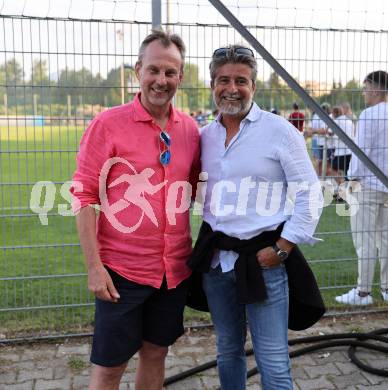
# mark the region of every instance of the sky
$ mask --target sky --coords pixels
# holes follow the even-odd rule
[[[224,4],[246,24],[294,26],[302,27],[351,28],[373,30],[388,29],[388,2],[383,0],[253,0],[225,0]],[[23,15],[47,17],[58,17],[135,20],[144,21],[151,21],[151,0],[9,0],[0,0],[0,14],[7,15]],[[162,21],[167,22],[167,3],[169,3],[170,22],[193,23],[224,23],[223,19],[209,2],[205,0],[162,0]]]
[[[353,78],[360,80],[367,73],[378,68],[387,69],[388,53],[388,0],[328,0],[324,1],[308,0],[227,0],[223,3],[247,26],[263,26],[283,28],[258,28],[252,30],[255,36],[293,76],[302,81],[311,80],[331,84],[333,80],[345,82]],[[94,19],[115,20],[115,22],[106,23],[40,21],[24,19],[3,19],[0,29],[0,64],[13,55],[23,62],[26,78],[30,71],[33,60],[37,58],[48,60],[51,75],[58,74],[65,66],[79,70],[82,66],[104,75],[113,67],[117,67],[123,62],[130,65],[135,63],[139,43],[149,31],[151,19],[151,0],[0,0],[0,15],[20,15],[47,18],[72,18],[84,20]],[[219,26],[227,24],[225,20],[209,2],[204,0],[169,0],[169,22],[182,24],[173,28],[184,37],[188,50],[188,60],[198,65],[202,79],[208,79],[207,68],[210,56],[214,49],[224,45],[243,41],[233,29]],[[259,58],[259,77],[267,79],[272,69]],[[162,2],[162,23],[167,21],[167,0]],[[117,20],[136,21],[136,24],[121,23]],[[213,27],[204,27],[205,23]],[[192,27],[198,23],[200,27]]]
[[[388,2],[384,0],[258,0],[225,0],[224,4],[246,24],[271,25],[286,25],[303,27],[352,28],[373,30],[388,29]],[[23,15],[47,17],[61,17],[107,19],[116,19],[146,21],[151,21],[151,0],[8,0],[0,0],[0,14],[11,15]],[[209,2],[205,0],[161,0],[163,22],[166,22],[167,15],[167,3],[169,3],[170,17],[170,22],[195,23],[223,23],[223,19]]]

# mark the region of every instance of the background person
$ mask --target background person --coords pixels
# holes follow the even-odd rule
[[[383,185],[353,153],[348,174],[350,179],[355,181],[352,185],[355,191],[352,195],[356,198],[357,204],[351,204],[351,227],[353,240],[358,259],[358,275],[357,286],[346,293],[335,298],[338,303],[354,305],[368,305],[374,303],[371,294],[376,258],[380,259],[380,283],[382,300],[388,301],[388,188]],[[367,108],[361,112],[358,123],[355,142],[374,163],[388,176],[388,74],[384,71],[376,71],[367,75],[364,81],[363,95]]]
[[[334,176],[338,184],[342,183],[346,177],[350,162],[351,156],[351,152],[344,142],[340,140],[336,134],[333,134],[334,151],[333,158],[331,164],[332,176]],[[341,106],[333,107],[332,115],[334,120],[339,127],[345,132],[348,137],[353,138],[354,130],[352,121],[348,117],[344,115]]]
[[[205,114],[200,110],[199,110],[196,115],[195,117],[196,123],[197,121],[198,126],[202,127],[203,126],[207,123],[207,119]]]
[[[331,157],[333,149],[331,138],[332,137],[328,138],[328,128],[325,122],[315,113],[314,113],[311,120],[309,130],[307,134],[308,135],[312,136],[312,149],[313,159],[315,163],[318,176],[322,176],[323,170],[323,164],[326,164],[326,175],[330,175],[330,169],[328,169],[327,160]],[[322,103],[321,107],[329,116],[331,113],[331,108],[329,103]],[[323,161],[324,149],[325,145],[327,149],[326,160],[324,163]]]
[[[208,124],[209,123],[213,121],[217,116],[218,115],[218,111],[219,110],[215,109],[208,115],[207,120]]]
[[[357,117],[353,114],[350,103],[346,101],[341,103],[340,102],[340,106],[344,115],[353,122],[354,127],[353,129],[354,131],[352,137],[355,137],[355,133],[357,122]]]
[[[302,134],[304,130],[304,126],[305,116],[303,112],[299,111],[299,107],[297,103],[295,101],[293,104],[293,109],[294,111],[290,114],[288,119],[290,123],[292,123]]]
[[[93,390],[104,390],[117,389],[129,359],[139,350],[139,361],[136,374],[136,390],[158,390],[162,388],[164,377],[164,363],[168,348],[183,332],[183,311],[185,303],[187,286],[185,280],[191,275],[186,263],[192,246],[188,211],[177,215],[175,225],[166,216],[168,192],[176,181],[194,181],[199,172],[199,133],[193,119],[173,108],[171,102],[182,80],[185,51],[184,43],[179,36],[155,30],[141,44],[135,69],[141,90],[132,102],[106,111],[96,117],[85,132],[81,141],[74,181],[83,184],[81,191],[75,184],[71,191],[79,202],[75,209],[81,245],[85,256],[88,274],[88,288],[96,295],[95,325],[91,359],[94,364],[89,388]],[[136,172],[142,186],[140,203],[124,197],[140,192],[129,188],[131,181],[124,179],[130,174],[133,178]],[[112,165],[105,184],[99,183],[99,177],[106,171],[102,168],[113,158],[126,162]],[[93,204],[101,204],[101,211],[97,220]],[[150,206],[147,214],[138,206],[145,202]],[[131,233],[121,229],[137,226]],[[155,190],[143,191],[151,185]],[[156,223],[149,216],[154,212]],[[100,195],[105,192],[106,198]]]

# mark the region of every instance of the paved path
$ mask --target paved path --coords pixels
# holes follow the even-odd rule
[[[72,339],[59,342],[4,346],[0,346],[0,390],[87,389],[90,370],[89,358],[90,348],[90,339]],[[339,389],[344,390],[388,390],[388,378],[380,377],[361,371],[348,360],[347,347],[337,347],[292,359],[292,370],[295,390]],[[190,330],[171,348],[167,360],[167,376],[173,375],[213,359],[215,355],[214,336],[211,330]],[[308,331],[295,333],[290,331],[290,338],[312,335],[357,331],[367,331],[388,326],[388,314],[324,319]],[[211,369],[207,371],[175,384],[168,386],[167,390],[213,390],[219,387],[216,369]],[[363,351],[356,355],[377,368],[388,369],[388,356],[373,352]],[[133,389],[133,374],[136,361],[136,357],[130,362],[120,389]],[[260,389],[258,375],[248,380],[248,389]],[[249,368],[254,366],[253,358],[249,358]]]

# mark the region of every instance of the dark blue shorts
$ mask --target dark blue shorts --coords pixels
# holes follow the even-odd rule
[[[332,161],[334,157],[335,149],[336,148],[328,148],[327,151],[327,160]]]
[[[351,154],[347,155],[336,156],[334,157],[332,163],[332,168],[335,170],[340,170],[344,172],[346,176],[348,170],[351,158]]]
[[[95,326],[91,356],[91,363],[107,367],[114,367],[122,364],[127,361],[141,348],[143,340],[161,346],[169,347],[184,333],[183,320],[183,313],[186,300],[187,288],[187,281],[182,282],[177,288],[168,290],[165,279],[160,289],[138,284],[128,280],[108,269],[114,284],[120,295],[118,303],[107,302],[96,298],[95,313]]]

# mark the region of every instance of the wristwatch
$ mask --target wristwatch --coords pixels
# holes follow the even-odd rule
[[[281,261],[282,262],[283,262],[287,259],[289,255],[287,251],[280,249],[275,243],[272,247]]]

